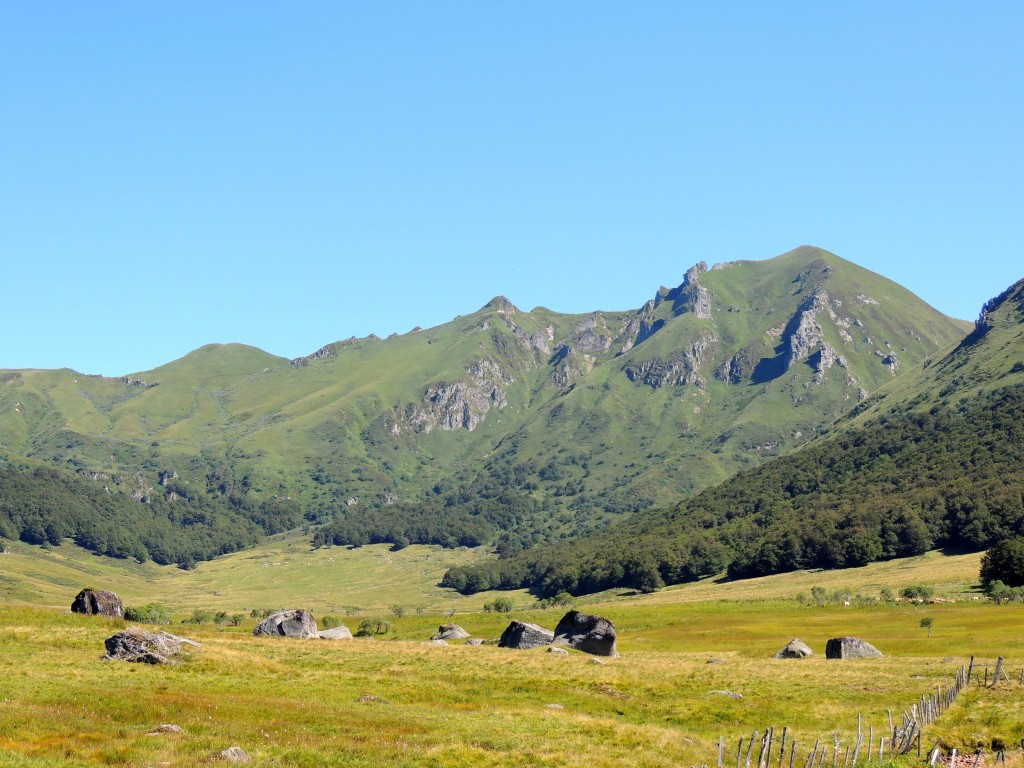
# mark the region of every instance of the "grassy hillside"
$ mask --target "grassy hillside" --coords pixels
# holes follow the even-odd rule
[[[188,499],[219,521],[228,511],[266,531],[294,525],[296,516],[323,525],[320,541],[356,543],[372,528],[393,542],[497,543],[504,553],[595,530],[631,512],[674,504],[700,489],[807,442],[845,409],[966,333],[968,326],[941,315],[902,288],[823,250],[804,247],[770,260],[691,268],[677,288],[659,290],[650,302],[633,311],[565,315],[541,308],[525,313],[501,297],[444,325],[388,338],[347,339],[290,362],[243,345],[210,345],[154,370],[110,380],[69,371],[0,371],[0,448],[13,464],[25,459],[72,471],[108,490],[148,502]],[[216,554],[197,545],[174,558],[201,560]]]
[[[753,470],[748,470],[666,512],[653,513],[578,542],[530,551],[502,562],[458,568],[446,574],[445,584],[467,592],[498,587],[529,587],[539,594],[594,592],[617,586],[649,590],[719,572],[725,565],[735,578],[815,567],[841,567],[923,552],[936,545],[976,551],[1024,531],[1024,280],[988,304],[976,332],[905,379],[886,388],[834,426],[829,434],[794,453]]]

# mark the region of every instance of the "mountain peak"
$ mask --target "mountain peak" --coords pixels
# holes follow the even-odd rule
[[[489,309],[510,314],[514,314],[519,311],[512,302],[506,297],[502,295],[498,295],[490,300],[482,309]]]

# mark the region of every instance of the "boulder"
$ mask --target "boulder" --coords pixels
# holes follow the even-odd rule
[[[568,655],[569,651],[562,647],[552,646],[547,648],[547,653],[553,654]]]
[[[272,615],[259,624],[253,631],[253,636],[280,636],[304,639],[314,638],[318,637],[318,630],[316,622],[311,613],[303,608],[281,611]]]
[[[498,643],[499,647],[519,649],[529,649],[549,645],[554,637],[554,633],[544,628],[534,624],[513,620],[503,633]]]
[[[794,659],[810,657],[814,655],[812,650],[798,638],[794,638],[785,646],[776,653],[772,658],[783,659]]]
[[[438,633],[432,636],[430,640],[442,640],[449,641],[467,638],[471,635],[458,625],[453,623],[440,625]]]
[[[339,625],[339,626],[317,632],[320,639],[331,640],[353,639],[353,635],[349,629],[343,625]]]
[[[582,613],[576,610],[570,610],[556,626],[553,641],[554,645],[562,645],[594,655],[600,656],[617,657],[616,642],[616,633],[612,622],[600,616]]]
[[[841,637],[828,640],[826,646],[826,659],[835,659],[878,658],[884,656],[879,650],[867,642],[855,637]]]
[[[447,647],[449,643],[445,640],[435,638],[428,641],[427,644],[435,646],[442,646]]]
[[[114,618],[124,618],[124,607],[122,601],[115,593],[103,590],[83,589],[76,597],[71,607],[72,612],[91,615],[99,615]]]
[[[164,632],[153,632],[136,627],[132,627],[119,632],[105,640],[107,654],[104,658],[110,660],[121,660],[130,662],[154,664],[180,664],[185,651],[184,646],[201,647],[199,643]]]
[[[466,641],[466,645],[473,646],[483,645],[486,642],[481,638],[472,638]]]

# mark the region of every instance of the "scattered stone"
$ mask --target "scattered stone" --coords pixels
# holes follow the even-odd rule
[[[453,623],[440,625],[438,633],[432,636],[430,640],[442,640],[449,641],[463,639],[469,637],[469,633],[458,625]]]
[[[776,653],[772,658],[783,659],[789,659],[806,658],[814,655],[812,650],[798,638],[794,638],[785,646]]]
[[[725,663],[726,659],[716,658],[711,658],[706,661],[706,664],[714,664]]]
[[[568,655],[569,652],[565,648],[552,646],[547,649],[547,653],[551,654]]]
[[[485,644],[485,640],[478,638],[471,638],[466,641],[465,645],[473,646],[477,646]]]
[[[601,659],[597,658],[593,658],[589,660],[591,664],[599,665],[603,665],[606,663]]]
[[[219,758],[228,762],[241,764],[252,762],[252,758],[241,748],[236,746],[232,746],[224,750],[219,753]]]
[[[136,627],[132,627],[121,631],[105,640],[107,654],[104,658],[108,660],[119,660],[138,663],[159,664],[180,664],[184,653],[183,646],[202,647],[199,643],[163,631],[153,632]]]
[[[339,626],[317,632],[320,639],[331,640],[336,640],[353,639],[353,635],[349,629],[343,625]]]
[[[841,637],[828,640],[826,647],[826,659],[844,659],[877,658],[884,656],[879,650],[867,642],[855,637]]]
[[[741,699],[743,698],[742,694],[726,690],[714,690],[709,693],[713,694],[724,695],[734,699]]]
[[[356,703],[368,703],[390,705],[390,702],[386,699],[369,694],[364,694],[356,699]]]
[[[124,607],[122,601],[115,593],[103,590],[83,589],[76,597],[71,607],[71,612],[90,615],[99,615],[114,618],[124,618]]]
[[[545,709],[558,710],[564,710],[564,706],[560,704],[556,703],[550,703],[545,705]]]
[[[582,613],[576,610],[570,610],[556,626],[553,643],[557,645],[564,645],[574,649],[598,656],[617,657],[616,642],[616,633],[612,622],[600,616]]]
[[[162,724],[152,731],[151,731],[146,734],[152,736],[166,734],[179,734],[183,733],[183,729],[180,726],[172,724]]]
[[[272,615],[259,624],[253,631],[253,636],[281,636],[303,639],[318,638],[318,630],[316,622],[311,613],[304,609],[292,609],[278,612]]]
[[[549,645],[554,637],[554,633],[544,628],[534,624],[513,620],[503,633],[498,643],[499,647],[519,649],[529,649]]]
[[[445,640],[441,639],[433,639],[427,642],[428,645],[437,646],[443,646],[447,647],[449,643]]]

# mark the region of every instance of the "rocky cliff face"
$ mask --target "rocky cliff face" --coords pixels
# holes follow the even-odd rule
[[[416,431],[428,433],[436,429],[450,431],[461,429],[472,431],[482,422],[491,408],[503,409],[507,403],[505,388],[515,381],[495,360],[482,359],[470,366],[462,379],[450,384],[438,384],[427,388],[421,404],[410,404],[405,411],[405,422]]]
[[[704,332],[689,342],[673,356],[667,359],[659,357],[640,363],[628,365],[623,368],[626,375],[633,383],[646,385],[655,389],[668,385],[678,386],[693,385],[703,388],[705,383],[701,376],[701,370],[709,360],[717,354],[717,340],[713,333]]]

